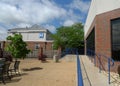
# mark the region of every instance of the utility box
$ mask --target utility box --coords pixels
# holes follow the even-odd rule
[[[59,60],[59,59],[58,55],[54,55],[53,57],[53,61],[56,62],[60,61]]]

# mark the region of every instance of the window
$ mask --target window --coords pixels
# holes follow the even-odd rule
[[[0,44],[0,48],[2,48],[1,43]]]
[[[17,33],[15,32],[12,33],[13,35]]]
[[[112,37],[111,35],[112,39],[112,58],[115,60],[120,61],[120,18],[116,18],[118,19],[111,20],[111,27]]]
[[[96,51],[95,50],[95,32],[94,27],[93,29],[89,35],[86,41],[86,45],[87,51],[90,50]],[[88,52],[87,53],[88,55]]]
[[[44,33],[42,32],[40,32],[39,36],[40,38],[44,38]]]
[[[35,49],[39,49],[40,48],[40,44],[36,43],[35,45]]]

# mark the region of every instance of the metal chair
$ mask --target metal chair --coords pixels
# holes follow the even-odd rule
[[[13,68],[9,69],[9,70],[11,73],[12,76],[12,72],[15,72],[15,74],[19,74],[20,76],[19,67],[20,61],[15,61],[14,66]]]
[[[7,62],[3,64],[0,68],[0,76],[3,83],[5,84],[5,80],[7,76],[11,81],[11,75],[10,77],[9,72],[10,62]]]

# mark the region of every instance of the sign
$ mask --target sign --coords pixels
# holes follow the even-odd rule
[[[44,33],[42,31],[39,35],[40,38],[44,38]]]

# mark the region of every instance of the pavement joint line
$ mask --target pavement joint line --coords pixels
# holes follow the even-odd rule
[[[80,58],[81,60],[80,60],[82,65],[83,65],[84,70],[86,75],[86,79],[87,78],[90,85],[91,86],[92,86],[91,82],[88,76],[88,74],[85,67],[84,62],[83,64],[82,58]]]

